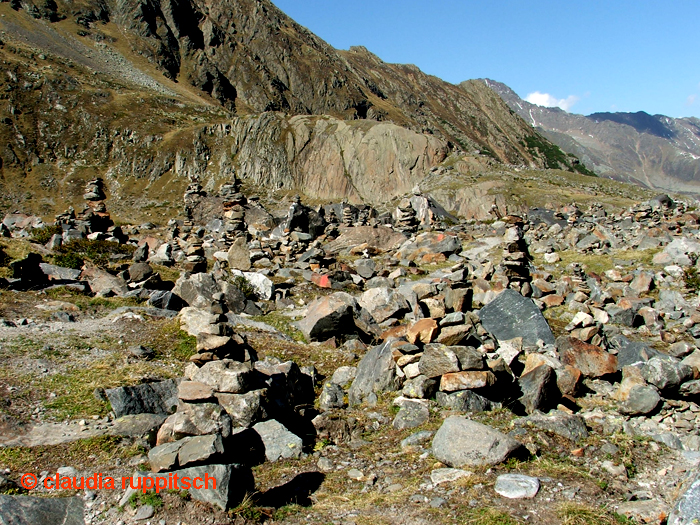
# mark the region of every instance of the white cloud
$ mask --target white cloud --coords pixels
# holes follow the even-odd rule
[[[573,107],[575,103],[579,100],[579,97],[571,95],[565,99],[559,99],[547,93],[542,93],[538,91],[526,95],[528,96],[524,99],[528,102],[538,105],[548,107],[558,107],[566,111]]]
[[[691,106],[694,104],[697,97],[696,93],[691,95],[689,95],[686,100],[686,106]]]

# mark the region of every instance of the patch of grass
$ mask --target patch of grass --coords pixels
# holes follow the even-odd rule
[[[516,519],[506,512],[491,508],[480,508],[478,509],[467,509],[458,512],[459,523],[466,525],[518,525],[522,523],[521,521]]]
[[[12,261],[25,258],[30,252],[34,251],[30,242],[19,239],[8,239],[0,238],[0,277],[12,277],[9,265]]]
[[[695,292],[700,289],[700,275],[696,266],[692,266],[684,269],[684,279],[685,287],[690,291]]]
[[[581,466],[574,463],[569,458],[564,458],[538,457],[530,463],[529,474],[539,476],[546,476],[558,478],[577,478],[585,480],[592,480],[593,478],[587,470]]]
[[[160,265],[151,264],[151,266],[155,272],[159,273],[163,281],[167,281],[176,282],[180,275],[179,270]]]
[[[77,239],[63,245],[56,250],[57,254],[53,256],[54,264],[75,269],[80,269],[83,265],[85,261],[89,261],[99,267],[105,268],[109,266],[112,255],[132,255],[135,249],[134,245],[123,245],[115,242],[83,239]]]
[[[253,320],[265,323],[271,326],[280,332],[290,337],[295,341],[303,343],[308,343],[302,333],[292,325],[292,320],[288,317],[278,312],[274,311],[265,315],[253,317]]]
[[[159,366],[155,363],[136,362],[132,363],[127,363],[118,355],[111,356],[94,362],[88,366],[80,366],[68,371],[48,376],[35,381],[33,388],[43,392],[48,398],[49,393],[57,394],[55,398],[47,400],[44,405],[55,417],[62,419],[80,417],[88,417],[94,415],[106,415],[110,409],[109,404],[96,398],[93,394],[96,388],[110,388],[141,383],[142,377],[155,375],[166,378],[176,376],[180,370]]]
[[[304,507],[300,505],[296,504],[290,504],[282,507],[274,511],[271,518],[275,521],[280,521],[292,516],[296,515],[303,511]]]
[[[139,300],[135,298],[109,297],[90,297],[82,295],[76,295],[73,303],[82,311],[89,314],[95,314],[104,310],[114,310],[118,308],[132,306],[137,306],[141,304]]]
[[[71,465],[78,469],[94,467],[95,464],[104,463],[112,464],[115,458],[125,459],[133,456],[136,450],[132,444],[124,444],[121,437],[111,436],[99,436],[54,446],[18,447],[0,448],[0,467],[7,468],[14,472],[25,472],[35,470],[51,470],[67,464]]]
[[[157,358],[170,357],[178,361],[187,361],[190,357],[196,353],[196,338],[181,330],[178,319],[169,319],[161,323],[151,336],[142,343],[155,349]]]
[[[240,517],[246,520],[255,521],[260,521],[263,516],[261,509],[255,504],[255,493],[246,493],[246,494],[242,501],[235,507],[229,510],[229,515],[231,516]]]
[[[131,495],[129,499],[129,504],[132,508],[136,508],[143,505],[151,505],[155,511],[163,506],[163,501],[162,497],[158,494],[149,491],[145,492],[140,491]]]
[[[633,524],[634,522],[623,516],[610,512],[604,508],[594,508],[575,503],[564,503],[557,509],[557,515],[560,520],[562,525],[604,525]]]
[[[46,225],[42,227],[35,229],[31,232],[31,237],[34,241],[43,245],[47,243],[51,239],[53,235],[62,233],[62,229],[61,226],[51,225]]]
[[[617,259],[636,262],[636,266],[651,267],[653,258],[659,251],[659,247],[645,250],[634,250],[614,251],[609,254],[581,253],[575,250],[566,250],[557,252],[561,259],[557,265],[563,272],[568,265],[574,262],[583,264],[587,273],[593,272],[601,275],[606,271],[614,267],[613,259]],[[545,265],[544,261],[543,254],[534,254],[534,264],[539,267]]]

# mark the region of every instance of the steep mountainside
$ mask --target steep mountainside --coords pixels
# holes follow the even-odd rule
[[[700,192],[700,120],[696,118],[675,119],[661,115],[650,115],[644,112],[632,113],[597,113],[586,116],[571,114],[558,108],[549,108],[535,105],[523,100],[506,85],[485,78],[483,82],[500,95],[509,107],[549,139],[564,150],[578,156],[585,165],[600,175],[606,176],[620,180],[639,183],[649,187],[673,191]]]
[[[514,113],[485,84],[473,81],[457,87],[421,72],[415,66],[387,64],[361,47],[338,52],[264,0],[106,0],[0,2],[0,55],[6,75],[0,77],[0,184],[1,208],[29,206],[47,215],[65,208],[86,178],[103,175],[121,207],[176,206],[188,176],[199,176],[210,191],[235,172],[256,191],[296,191],[318,199],[343,199],[381,203],[408,190],[451,153],[480,154],[507,164],[536,168],[578,169],[573,158],[563,154]]]

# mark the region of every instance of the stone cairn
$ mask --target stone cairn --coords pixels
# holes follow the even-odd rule
[[[570,277],[572,285],[573,290],[578,293],[582,293],[588,296],[591,292],[591,290],[587,283],[587,276],[585,271],[580,263],[573,262],[570,266],[571,271],[573,275]]]
[[[77,218],[80,221],[87,223],[87,230],[91,233],[105,233],[113,224],[104,202],[106,196],[104,192],[104,181],[99,177],[90,181],[86,184],[85,191],[83,195],[86,204],[82,212]]]
[[[365,226],[368,224],[369,220],[369,211],[366,209],[361,209],[358,215],[358,226]]]
[[[415,233],[418,228],[418,222],[416,217],[416,213],[411,203],[410,199],[403,199],[399,204],[397,208],[396,229],[404,233]]]
[[[334,209],[331,207],[326,219],[328,223],[324,232],[325,238],[328,240],[336,238],[339,236],[339,232],[338,228],[339,224],[339,220],[336,214]]]
[[[206,195],[201,184],[198,176],[190,176],[190,182],[183,196],[185,217],[184,225],[184,229],[187,233],[194,225],[194,211],[196,207],[201,201],[202,197]]]
[[[245,211],[246,197],[240,192],[240,181],[235,178],[232,182],[226,183],[220,188],[220,195],[223,199],[223,215],[225,224],[224,242],[226,247],[230,247],[237,236],[246,236],[247,227],[245,221]]]
[[[184,249],[186,258],[183,264],[183,269],[191,273],[201,273],[207,271],[207,262],[203,246],[204,228],[199,228],[187,237]]]
[[[583,214],[580,210],[576,205],[572,204],[572,205],[568,207],[569,212],[568,213],[567,222],[570,226],[576,224],[583,215]]]
[[[79,239],[88,238],[92,240],[108,240],[114,242],[125,243],[128,239],[119,226],[115,226],[106,208],[104,201],[106,197],[104,190],[104,181],[100,178],[96,178],[86,184],[83,196],[86,202],[81,212],[76,214],[75,210],[72,206],[64,213],[56,215],[54,225],[62,227],[62,234],[55,234],[46,246],[50,249],[55,249],[63,243]]]
[[[342,205],[343,206],[342,221],[343,226],[348,227],[353,227],[353,215],[351,207],[346,204],[348,203],[343,202]]]
[[[297,256],[307,251],[310,242],[313,241],[313,236],[308,232],[309,228],[309,216],[310,210],[301,203],[300,195],[294,196],[286,217],[281,226],[282,231],[284,236],[281,241],[280,252],[284,256],[287,263],[291,263],[297,259]]]
[[[521,218],[513,216],[507,216],[508,221],[511,225],[506,231],[504,236],[505,246],[503,253],[503,259],[500,265],[509,282],[509,287],[518,291],[525,295],[530,295],[531,289],[530,283],[531,279],[529,266],[530,267],[531,256],[528,249],[527,243],[523,235],[523,226],[524,222]]]
[[[213,333],[201,333],[197,335],[197,353],[190,357],[190,361],[202,367],[206,362],[228,359],[244,362],[254,361],[254,356],[244,336],[234,332],[229,324],[226,315],[228,309],[224,293],[218,292],[213,294],[212,299],[208,312],[211,316],[208,331]]]

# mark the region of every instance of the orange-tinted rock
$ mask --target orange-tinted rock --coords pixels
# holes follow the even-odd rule
[[[447,259],[445,255],[441,253],[430,253],[422,256],[421,263],[426,264],[435,264],[447,261]]]
[[[406,338],[412,345],[418,340],[425,344],[429,343],[433,340],[438,329],[438,324],[434,319],[427,318],[418,321],[410,326],[406,332]]]
[[[562,368],[556,370],[557,380],[557,384],[561,393],[564,395],[576,395],[582,383],[583,377],[581,371],[574,367],[566,365]]]
[[[311,282],[318,286],[322,288],[332,288],[332,283],[328,275],[323,275],[316,273],[312,273],[311,278]]]
[[[466,325],[458,325],[454,326],[443,327],[440,332],[436,340],[436,342],[444,344],[448,346],[458,345],[466,338],[470,331],[470,327]]]
[[[451,392],[461,390],[485,388],[494,384],[496,379],[494,374],[489,371],[461,371],[463,372],[447,373],[441,376],[440,387],[440,391]]]
[[[560,359],[562,363],[579,369],[584,376],[589,377],[600,377],[617,372],[617,357],[607,352],[598,346],[586,343],[578,339],[571,337],[561,337],[557,339],[557,345],[559,349]]]
[[[547,295],[540,300],[548,307],[553,307],[560,306],[564,301],[564,297],[559,295],[553,294],[551,295]]]
[[[383,340],[393,337],[400,338],[406,336],[408,328],[407,325],[398,325],[387,330],[380,335],[380,338]]]

